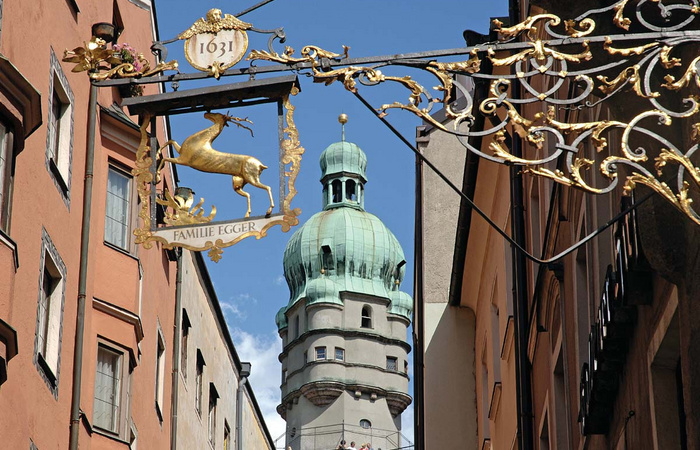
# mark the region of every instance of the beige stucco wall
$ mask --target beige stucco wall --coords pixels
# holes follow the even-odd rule
[[[456,232],[460,203],[460,197],[428,167],[424,166],[422,184],[423,245],[424,251],[422,256],[425,341],[424,346],[425,382],[425,403],[424,407],[426,448],[455,448],[456,442],[463,449],[477,449],[477,424],[474,345],[475,341],[475,313],[467,308],[448,305]],[[427,137],[418,140],[420,151],[457,186],[462,186],[466,151],[454,136],[440,132],[430,132]]]
[[[236,423],[236,392],[239,382],[239,378],[232,355],[225,338],[225,323],[219,322],[212,304],[215,300],[208,296],[203,285],[204,281],[196,266],[191,252],[183,251],[182,308],[188,315],[190,322],[187,363],[187,378],[183,377],[182,366],[179,375],[178,391],[179,395],[178,408],[177,448],[186,449],[208,448],[208,421],[209,387],[212,382],[220,397],[217,402],[217,408],[215,450],[224,449],[224,420],[231,430],[231,444],[233,449]],[[245,449],[270,449],[262,427],[261,418],[257,417],[250,397],[244,394],[243,440]],[[205,365],[203,373],[202,411],[201,418],[195,408],[195,388],[197,349],[201,352]]]

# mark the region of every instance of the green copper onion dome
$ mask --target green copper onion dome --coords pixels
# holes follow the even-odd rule
[[[405,274],[405,256],[397,239],[378,217],[364,210],[364,185],[367,180],[365,171],[367,159],[363,151],[353,143],[342,141],[330,145],[322,154],[320,160],[322,175],[324,210],[315,214],[291,236],[284,253],[284,274],[290,289],[290,298],[287,308],[304,299],[307,305],[324,303],[343,305],[340,293],[346,291],[390,299],[389,313],[399,315],[411,320],[413,302],[409,295],[397,290]],[[279,330],[285,322],[282,309],[277,318]]]
[[[288,327],[288,325],[285,314],[287,307],[283,307],[277,312],[275,320],[279,331]]]

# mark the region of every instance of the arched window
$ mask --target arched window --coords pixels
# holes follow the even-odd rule
[[[332,251],[329,245],[322,245],[322,273],[325,273],[325,271],[334,269],[333,257],[332,256]]]
[[[333,203],[338,203],[342,201],[342,184],[340,180],[334,180],[332,183],[332,199]]]
[[[355,202],[357,201],[356,184],[354,180],[347,180],[346,183],[346,199]]]
[[[362,308],[361,323],[361,327],[364,328],[372,328],[372,323],[371,310],[370,306],[365,306]]]
[[[368,429],[372,426],[370,421],[366,419],[361,419],[360,422],[360,427],[364,429]]]

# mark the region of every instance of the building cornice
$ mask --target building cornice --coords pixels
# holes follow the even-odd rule
[[[410,378],[407,373],[389,370],[383,367],[375,365],[334,360],[320,360],[318,361],[311,361],[307,362],[299,369],[289,372],[287,376],[289,378],[304,371],[307,367],[319,364],[336,364],[348,367],[354,367],[371,369],[380,371],[389,374],[398,375],[403,377],[410,381]],[[286,386],[286,382],[282,382],[282,387]]]
[[[280,361],[288,355],[289,351],[298,345],[302,344],[308,337],[320,334],[328,334],[346,337],[358,337],[382,343],[386,345],[393,345],[401,347],[409,354],[411,350],[411,346],[405,341],[376,333],[366,331],[359,329],[322,328],[317,329],[308,330],[285,346],[279,356]]]
[[[360,398],[364,394],[369,395],[371,400],[374,401],[379,398],[385,398],[391,414],[395,417],[403,412],[412,402],[411,396],[403,392],[386,389],[374,385],[362,384],[352,380],[317,380],[305,384],[285,396],[280,404],[277,408],[277,412],[286,420],[286,411],[293,409],[294,404],[298,403],[299,397],[303,396],[313,404],[320,407],[325,406],[331,403],[345,391],[351,392],[356,398]]]

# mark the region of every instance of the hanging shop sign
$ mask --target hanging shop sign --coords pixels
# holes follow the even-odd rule
[[[142,117],[140,144],[137,151],[134,175],[141,206],[139,213],[142,225],[135,231],[136,243],[150,249],[155,242],[167,249],[179,247],[197,251],[207,251],[212,260],[220,261],[223,248],[231,246],[248,237],[259,239],[266,236],[271,227],[279,225],[283,232],[298,224],[299,209],[292,209],[291,202],[296,193],[295,183],[304,151],[293,118],[294,107],[290,104],[290,97],[298,93],[298,81],[294,75],[206,88],[127,99],[123,103],[131,113]],[[257,156],[217,150],[216,139],[226,130],[239,129],[252,132],[249,120],[218,111],[254,104],[276,102],[278,106],[279,161],[262,161]],[[186,166],[202,172],[231,176],[222,189],[231,189],[231,196],[243,196],[246,200],[246,210],[241,212],[242,218],[225,221],[215,221],[217,210],[213,205],[207,209],[203,197],[196,203],[191,189],[179,188],[171,193],[161,182],[168,164]],[[212,124],[180,141],[170,140],[160,145],[149,129],[154,130],[157,116],[190,113],[205,110],[203,117]],[[267,193],[268,204],[251,204],[250,189],[260,189]],[[265,175],[267,169],[276,165],[279,172],[279,182]],[[271,186],[278,186],[278,206]],[[170,146],[174,151],[168,152]]]
[[[158,243],[164,249],[185,248],[196,251],[207,251],[212,260],[219,261],[224,249],[250,237],[261,239],[273,227],[278,226],[285,232],[298,223],[299,208],[292,208],[291,203],[296,193],[295,183],[304,150],[299,141],[299,134],[294,122],[291,98],[299,92],[299,83],[295,75],[256,80],[251,76],[248,81],[183,90],[171,76],[173,92],[144,96],[142,86],[166,70],[179,70],[177,61],[161,62],[151,68],[149,61],[142,54],[124,44],[108,48],[107,43],[113,41],[113,36],[93,36],[90,42],[64,54],[63,61],[75,63],[74,72],[87,71],[92,80],[115,84],[134,94],[123,99],[120,105],[139,118],[140,140],[132,172],[138,192],[141,224],[134,232],[136,243],[147,249]],[[186,60],[195,68],[216,79],[244,57],[248,47],[248,31],[272,35],[269,40],[285,38],[282,30],[259,30],[229,14],[224,14],[218,9],[211,9],[204,18],[197,20],[190,28],[171,40],[154,43],[151,51],[160,52],[160,60],[168,59],[164,44],[184,40]],[[216,139],[224,132],[230,133],[234,130],[252,133],[253,124],[248,118],[231,115],[229,111],[266,103],[277,103],[278,160],[263,160],[256,155],[218,150]],[[236,219],[216,221],[216,206],[206,206],[203,197],[196,203],[192,189],[177,187],[171,192],[164,180],[168,165],[183,165],[201,172],[226,175],[231,178],[226,184],[232,195],[246,198],[246,208]],[[157,137],[157,117],[185,114],[202,114],[211,124],[180,141],[172,139],[159,145]],[[259,189],[266,192],[268,201],[265,205],[251,204],[250,189]],[[274,178],[275,169],[279,174],[279,179]]]

